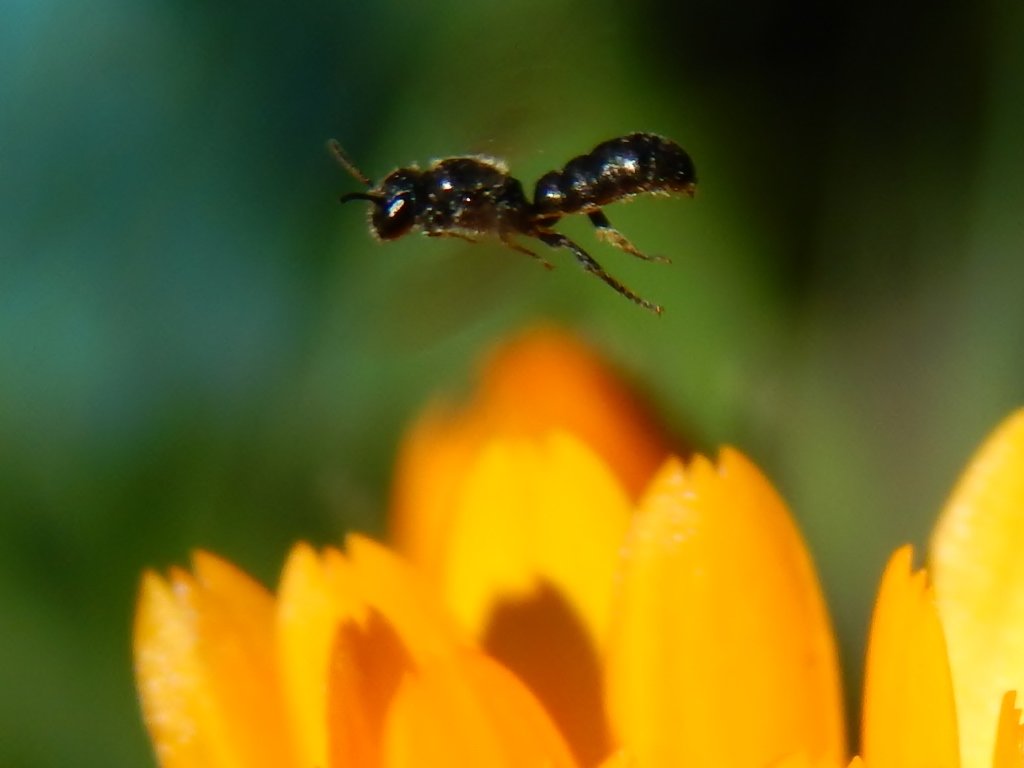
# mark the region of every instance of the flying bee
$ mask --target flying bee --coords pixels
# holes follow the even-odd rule
[[[435,161],[424,171],[413,165],[393,171],[376,186],[357,168],[335,139],[328,142],[328,149],[343,168],[369,190],[342,195],[339,201],[365,200],[373,204],[370,217],[371,232],[380,240],[394,240],[417,229],[430,237],[456,237],[475,243],[480,236],[495,235],[508,247],[537,259],[549,269],[553,265],[515,241],[516,235],[538,239],[550,247],[568,249],[584,269],[600,278],[617,292],[658,315],[663,308],[637,295],[605,270],[581,246],[552,228],[565,215],[585,214],[595,227],[598,237],[633,256],[649,261],[669,261],[661,257],[645,255],[611,224],[601,207],[645,193],[694,195],[696,184],[695,166],[687,153],[675,142],[652,133],[635,133],[603,142],[588,153],[571,159],[562,169],[545,174],[537,181],[532,203],[526,197],[521,184],[500,161],[480,156],[452,157]]]

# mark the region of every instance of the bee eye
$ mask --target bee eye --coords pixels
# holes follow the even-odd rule
[[[403,197],[396,197],[390,201],[386,207],[385,215],[390,220],[400,217],[404,208],[410,203]]]
[[[391,195],[375,209],[373,215],[373,227],[381,239],[395,239],[407,233],[415,223],[415,208],[413,196],[408,191]]]

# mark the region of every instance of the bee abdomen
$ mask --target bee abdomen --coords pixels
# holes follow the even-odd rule
[[[590,210],[642,193],[665,193],[678,192],[692,194],[696,181],[694,165],[688,154],[677,144],[658,135],[647,133],[636,133],[602,142],[590,152],[570,160],[562,170],[549,172],[537,182],[534,199],[536,215],[543,218],[556,219],[563,215]]]

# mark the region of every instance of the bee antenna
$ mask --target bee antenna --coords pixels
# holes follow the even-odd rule
[[[358,181],[368,187],[372,186],[370,179],[361,171],[357,167],[345,152],[337,140],[332,138],[327,141],[327,148],[330,153],[343,169]]]

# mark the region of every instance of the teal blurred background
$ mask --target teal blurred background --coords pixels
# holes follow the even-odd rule
[[[976,443],[1024,397],[1024,9],[1017,0],[933,4],[775,2],[612,2],[250,3],[6,0],[0,8],[0,713],[0,766],[113,768],[153,764],[134,701],[128,650],[132,604],[140,570],[185,561],[192,547],[210,547],[271,583],[292,540],[336,541],[350,527],[380,532],[394,450],[403,428],[432,393],[464,386],[475,359],[506,334],[545,318],[578,330],[645,386],[669,424],[707,450],[729,441],[753,456],[782,489],[810,540],[831,601],[855,700],[862,643],[876,581],[888,552],[907,539],[922,545],[941,502]],[[370,240],[360,206],[338,207],[336,195],[357,188],[326,156],[324,140],[334,135],[375,179],[401,164],[470,151],[503,156],[526,185],[602,140],[638,129],[676,138],[695,158],[701,182],[696,200],[649,199],[609,210],[610,218],[644,250],[672,256],[672,266],[640,263],[595,241],[585,221],[560,226],[639,293],[667,306],[661,320],[625,301],[556,252],[554,273],[500,246],[410,238],[384,246]]]

